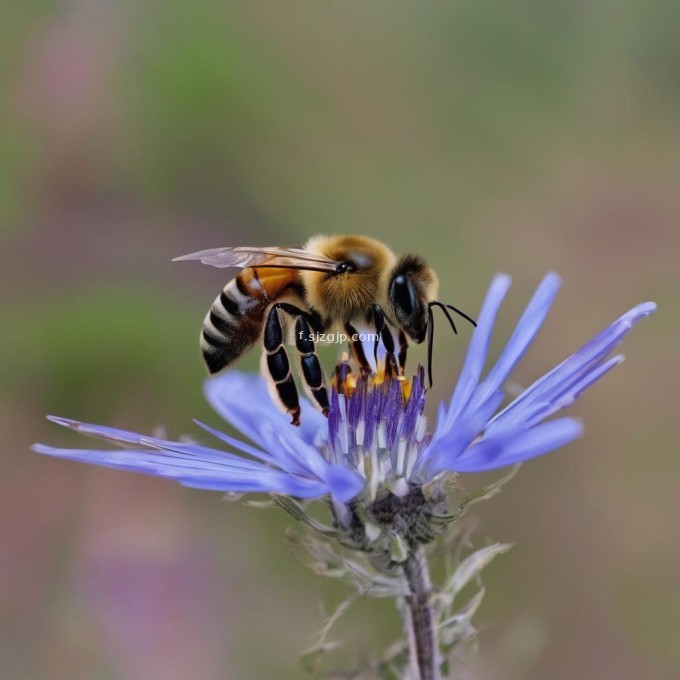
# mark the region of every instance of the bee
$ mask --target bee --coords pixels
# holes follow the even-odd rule
[[[397,256],[383,243],[368,237],[347,235],[343,236],[314,236],[302,247],[226,247],[201,251],[179,257],[174,260],[196,260],[220,268],[238,267],[244,269],[224,287],[211,306],[203,322],[200,338],[202,357],[210,374],[218,373],[230,365],[259,340],[263,347],[261,369],[269,383],[272,396],[291,417],[293,426],[300,424],[300,405],[286,344],[295,345],[303,387],[315,406],[327,416],[330,408],[325,376],[316,352],[316,340],[321,334],[336,333],[348,338],[350,349],[363,378],[374,375],[378,369],[379,348],[383,355],[385,373],[403,378],[409,339],[418,344],[428,338],[428,376],[432,385],[433,308],[438,307],[444,312],[453,330],[458,332],[449,311],[454,311],[474,324],[472,319],[456,308],[438,301],[438,278],[434,270],[418,255]],[[374,339],[372,353],[361,340],[368,332]]]

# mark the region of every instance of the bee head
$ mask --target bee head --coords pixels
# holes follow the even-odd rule
[[[428,323],[428,303],[436,297],[438,282],[435,272],[419,256],[407,255],[400,258],[393,270],[388,289],[388,303],[395,319],[400,327],[417,343],[423,342],[426,336]]]

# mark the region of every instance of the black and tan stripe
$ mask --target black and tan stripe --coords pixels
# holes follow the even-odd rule
[[[255,343],[259,335],[264,307],[259,311],[257,305],[252,307],[252,300],[238,288],[238,277],[227,284],[213,303],[204,320],[201,335],[200,343],[203,359],[210,373],[214,374],[222,370],[234,361],[247,349]]]

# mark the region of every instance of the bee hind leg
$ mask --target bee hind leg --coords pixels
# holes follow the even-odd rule
[[[286,411],[292,415],[292,424],[299,425],[300,411],[298,394],[293,378],[287,353],[284,346],[284,334],[279,313],[281,311],[296,319],[295,328],[295,342],[300,361],[300,367],[305,390],[318,408],[327,417],[330,408],[323,370],[315,350],[312,328],[317,326],[314,319],[305,311],[289,303],[276,303],[271,307],[265,326],[264,340],[266,356],[266,369],[274,384],[276,395]]]
[[[263,337],[264,351],[262,361],[262,370],[273,388],[274,395],[292,419],[291,424],[299,427],[300,421],[300,408],[298,392],[293,379],[288,355],[284,346],[284,334],[279,313],[280,305],[276,304],[271,307],[266,320]]]
[[[312,329],[306,314],[302,313],[297,317],[295,328],[295,338],[296,346],[299,356],[303,380],[309,394],[324,415],[328,416],[330,409],[327,390],[325,384],[324,374],[316,352],[315,343],[313,338]]]

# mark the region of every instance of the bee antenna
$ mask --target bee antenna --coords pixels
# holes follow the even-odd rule
[[[477,324],[475,320],[454,306],[449,304],[445,304],[445,307],[453,311],[465,319],[473,325],[473,327],[477,327]]]
[[[449,310],[453,311],[471,323],[474,327],[478,326],[475,320],[457,308],[452,305],[443,303],[437,300],[428,303],[428,328],[427,332],[428,348],[428,377],[430,389],[433,385],[432,367],[434,335],[434,324],[433,307],[437,307],[442,310],[448,321],[454,333],[457,334],[457,329]]]
[[[427,339],[427,362],[429,386],[431,390],[433,385],[432,366],[433,352],[434,330],[433,315],[432,306],[431,303],[428,307],[428,316]]]
[[[433,306],[440,308],[446,317],[454,333],[455,334],[459,333],[458,332],[454,322],[447,308],[449,306],[437,300],[430,302],[428,306],[431,312]]]
[[[434,329],[434,324],[433,307],[437,307],[441,309],[449,322],[454,334],[457,334],[457,329],[453,320],[448,310],[444,304],[437,300],[429,302],[428,307],[428,376],[430,389],[433,385],[432,369],[433,357]]]

